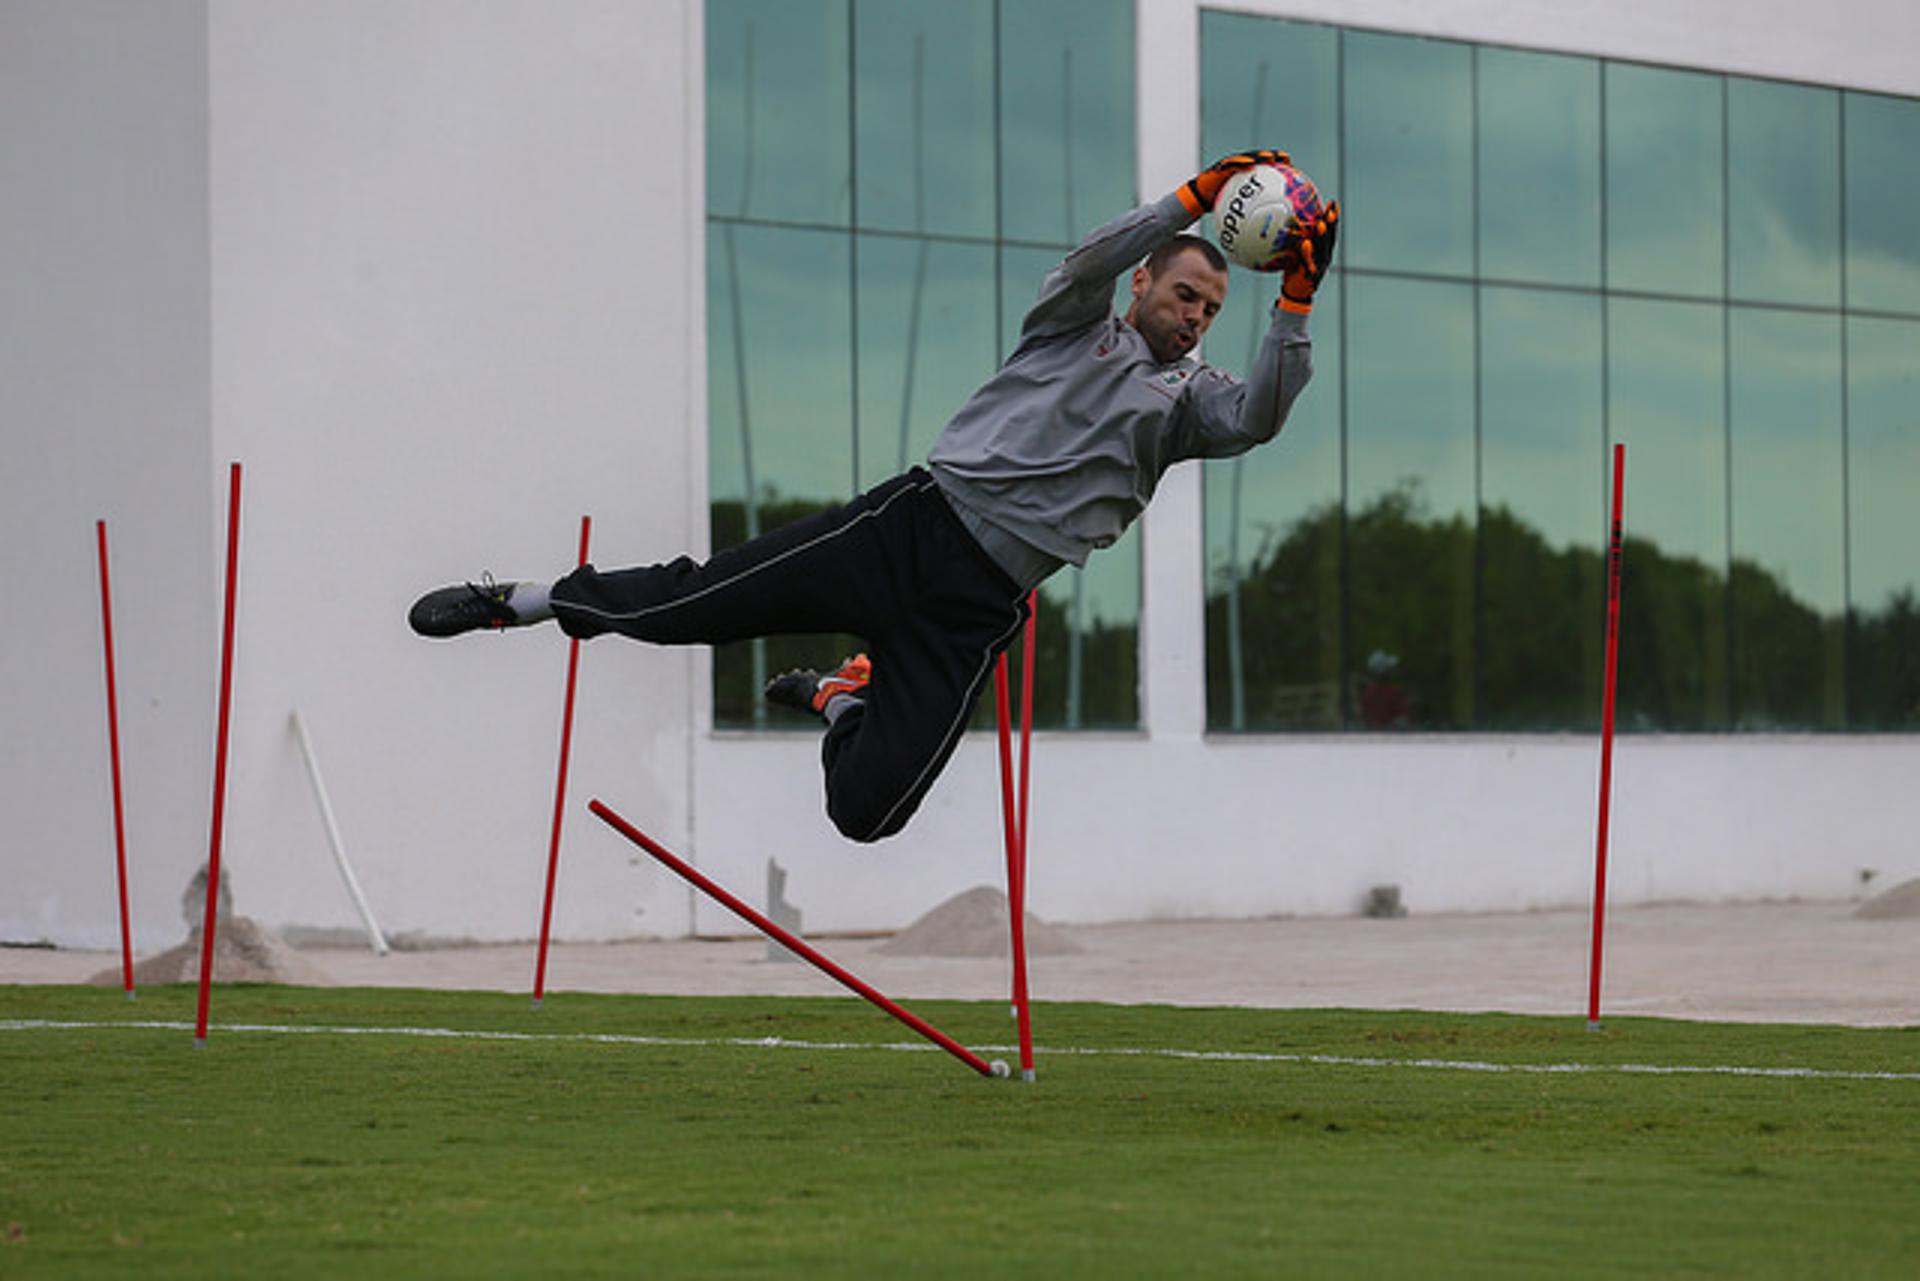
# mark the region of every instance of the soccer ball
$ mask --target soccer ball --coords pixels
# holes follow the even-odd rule
[[[1234,175],[1217,200],[1213,212],[1218,245],[1230,260],[1254,271],[1269,272],[1280,270],[1297,242],[1302,224],[1316,220],[1325,212],[1325,203],[1313,181],[1305,172],[1292,166],[1257,166]]]

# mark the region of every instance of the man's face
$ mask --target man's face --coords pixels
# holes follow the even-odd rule
[[[1155,275],[1143,265],[1135,271],[1132,280],[1133,301],[1124,319],[1140,333],[1159,362],[1166,363],[1184,357],[1196,347],[1224,302],[1228,286],[1228,274],[1212,267],[1202,253],[1189,251],[1177,254]]]

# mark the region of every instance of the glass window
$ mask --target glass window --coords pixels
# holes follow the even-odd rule
[[[1341,292],[1330,288],[1322,291],[1312,316],[1315,379],[1295,403],[1279,438],[1234,459],[1206,462],[1204,503],[1207,548],[1208,724],[1213,730],[1334,729],[1342,725],[1341,661]],[[1207,336],[1206,359],[1237,371],[1247,369],[1268,322],[1271,297],[1240,273],[1221,317]]]
[[[1201,21],[1202,63],[1206,70],[1201,79],[1202,154],[1206,162],[1249,148],[1275,148],[1288,151],[1295,163],[1311,175],[1326,197],[1337,197],[1342,187],[1339,165],[1337,32],[1329,27],[1202,10]]]
[[[1133,207],[1137,201],[1135,175],[1134,42],[1132,8],[1099,0],[1024,0],[1000,6],[1001,235],[1008,240],[1071,246],[1095,226]]]
[[[1481,291],[1481,508],[1479,516],[1481,608],[1479,725],[1484,728],[1545,729],[1597,725],[1603,667],[1601,618],[1608,498],[1598,481],[1604,458],[1602,305],[1596,294],[1489,287]]]
[[[1036,683],[1034,717],[1036,725],[1073,729],[1134,727],[1139,717],[1138,624],[1140,605],[1140,537],[1137,523],[1111,547],[1090,558],[1085,568],[1066,567],[1041,586],[1036,617]]]
[[[1342,228],[1340,254],[1349,267],[1466,275],[1473,273],[1473,106],[1471,50],[1468,46],[1444,41],[1349,31],[1344,37],[1346,161],[1343,182],[1353,215]]]
[[[924,461],[936,437],[962,403],[999,362],[992,245],[885,236],[863,236],[858,239],[859,488],[863,490]]]
[[[852,481],[852,310],[846,287],[850,271],[850,242],[846,236],[831,232],[723,224],[709,238],[709,476],[714,499],[774,501],[799,498],[817,503],[848,498]]]
[[[1741,727],[1760,729],[1802,727],[1840,728],[1844,723],[1843,660],[1844,563],[1840,329],[1837,317],[1738,307],[1730,315],[1732,594],[1735,715]]]
[[[1626,447],[1622,621],[1623,643],[1619,660],[1618,717],[1623,729],[1680,730],[1723,728],[1728,724],[1726,599],[1727,527],[1724,330],[1723,309],[1714,305],[1615,299],[1608,308],[1608,386],[1612,436]]]
[[[1304,161],[1348,207],[1337,271],[1315,314],[1316,379],[1278,448],[1206,465],[1208,726],[1222,731],[1369,725],[1383,704],[1371,660],[1390,670],[1411,725],[1522,730],[1592,726],[1598,717],[1610,441],[1628,444],[1621,726],[1651,730],[1920,728],[1920,363],[1920,100],[1354,30],[1287,19],[1202,12],[1202,152],[1211,156],[1261,142],[1332,156],[1346,171]],[[1209,338],[1208,357],[1230,367],[1245,359],[1264,322],[1255,298],[1232,297]]]
[[[1706,74],[1610,63],[1605,73],[1605,165],[1607,224],[1607,285],[1616,290],[1719,297],[1724,289],[1722,80]]]
[[[995,226],[992,7],[981,3],[957,4],[949,0],[893,0],[886,4],[859,4],[855,31],[856,103],[855,140],[859,160],[857,221],[862,228],[992,238]],[[836,116],[814,121],[816,129]]]
[[[1847,303],[1852,308],[1920,313],[1920,197],[1920,150],[1914,143],[1920,136],[1920,100],[1856,93],[1844,94],[1844,133],[1847,258]]]
[[[1020,320],[1035,299],[1043,277],[1089,230],[1136,205],[1132,11],[1095,0],[1032,0],[1000,7],[1000,88],[1001,234],[1006,240],[1050,249],[1002,248],[1000,357],[1017,344]],[[1113,546],[1095,554],[1084,569],[1066,568],[1042,585],[1036,621],[1036,725],[1067,728],[1132,727],[1139,717],[1138,629],[1140,564],[1137,530],[1131,530]],[[1129,294],[1125,273],[1116,283],[1116,305],[1123,310]]]
[[[1831,90],[1745,79],[1728,81],[1728,232],[1729,294],[1738,299],[1836,307],[1840,300],[1840,212],[1839,95]]]
[[[1089,228],[1135,203],[1134,39],[1130,13],[1101,0],[899,0],[709,0],[706,14],[710,481],[713,546],[718,550],[853,494],[922,461],[950,417],[1007,354],[1043,276]],[[1050,583],[1042,601],[1036,722],[1055,725],[1135,725],[1138,715],[1139,543],[1125,538],[1084,571],[1068,570]],[[769,670],[828,662],[860,644],[857,638],[779,637],[715,649],[715,722],[724,725],[765,722],[759,691]]]
[[[842,233],[728,223],[711,226],[708,241],[709,320],[708,331],[710,533],[712,548],[720,550],[848,497],[852,475],[851,309],[847,292],[850,244]],[[823,662],[817,648],[787,637],[718,646],[714,651],[715,724],[768,724],[767,708],[759,693],[772,672]],[[838,643],[834,652],[853,652]]]
[[[775,227],[720,227],[708,240],[708,379],[708,487],[714,499],[773,501],[798,497],[816,503],[848,497],[852,479],[852,312],[847,295],[851,245],[842,234]],[[790,323],[794,315],[805,315],[806,326]]]
[[[849,67],[846,0],[795,0],[777,5],[756,0],[709,0],[705,23],[707,94],[707,209],[714,216],[763,218],[777,221],[844,225],[851,215],[851,142],[844,127],[822,127],[822,122],[847,119]]]
[[[1920,505],[1914,498],[1920,490],[1920,336],[1920,321],[1854,318],[1847,325],[1849,584],[1848,720],[1854,728],[1920,731]]]
[[[1486,48],[1478,50],[1479,206],[1480,272],[1495,279],[1598,287],[1600,278],[1600,69],[1596,60]]]
[[[1321,292],[1312,321],[1316,373],[1310,389],[1295,403],[1280,439],[1235,458],[1204,464],[1207,563],[1208,725],[1217,731],[1337,729],[1342,724],[1340,598],[1340,290],[1330,285]],[[1202,11],[1202,152],[1209,160],[1254,146],[1285,149],[1331,199],[1339,197],[1339,32],[1327,26]],[[1227,304],[1206,338],[1206,360],[1242,375],[1251,367],[1269,323],[1278,282],[1235,271]]]
[[[1393,683],[1391,694],[1360,686],[1357,719],[1362,726],[1385,728],[1407,725],[1435,729],[1471,727],[1474,717],[1474,547],[1476,504],[1473,294],[1472,286],[1357,277],[1347,285],[1348,437],[1349,671]]]

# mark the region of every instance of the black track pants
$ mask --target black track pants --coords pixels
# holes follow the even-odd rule
[[[827,813],[849,839],[871,843],[903,828],[956,746],[997,656],[1014,639],[1026,616],[1025,596],[962,526],[929,473],[917,467],[844,505],[784,526],[699,563],[685,556],[663,564],[604,572],[587,565],[555,584],[551,599],[556,618],[568,635],[586,638],[610,631],[658,644],[721,643],[778,634],[844,631],[863,638],[874,666],[865,702],[841,715],[828,730],[823,747]]]

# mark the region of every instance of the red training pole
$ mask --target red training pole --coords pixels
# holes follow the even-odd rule
[[[1035,642],[1037,619],[1037,591],[1029,593],[1029,612],[1023,631],[1023,647],[1021,717],[1021,747],[1019,785],[1019,822],[1021,837],[1021,865],[1023,889],[1024,881],[1027,826],[1029,809],[1030,751],[1034,686]]]
[[[532,1006],[539,1008],[543,998],[557,870],[569,762],[580,640],[576,637],[570,640],[562,730],[548,863]],[[587,562],[591,523],[590,516],[582,515],[577,564],[584,566]]]
[[[101,591],[106,698],[107,704],[118,889],[120,931],[122,944],[124,989],[129,1000],[136,995],[131,950],[120,751],[117,715],[117,701],[107,533],[106,522],[102,519],[96,522],[100,586]]]
[[[196,1048],[204,1048],[207,1035],[222,845],[235,623],[238,541],[242,469],[236,460],[230,466],[223,635],[206,908],[203,923],[203,941],[196,1030]]]
[[[1019,1015],[1019,978],[1021,930],[1018,903],[1020,897],[1022,832],[1020,815],[1015,796],[1014,770],[1011,740],[1011,719],[1007,657],[1004,652],[996,660],[995,685],[1003,823],[1003,839],[1006,853],[1011,943],[1015,967],[1015,978],[1012,998],[1015,1017]]]
[[[591,812],[698,889],[823,972],[985,1076],[1005,1075],[1003,1063],[997,1073],[993,1065],[895,1002],[741,900],[648,837],[596,798],[588,803]]]
[[[1023,1080],[1031,1082],[1036,1077],[1032,1045],[1026,944],[1024,930],[1028,855],[1031,742],[1037,608],[1037,592],[1030,592],[1028,603],[1029,610],[1023,633],[1023,645],[1018,825],[1017,878],[1010,881],[1014,994]]]
[[[1614,446],[1612,503],[1608,565],[1608,586],[1600,775],[1588,1014],[1589,1029],[1599,1028],[1603,936],[1610,809],[1612,747],[1615,721],[1616,679],[1623,543],[1622,530],[1625,445],[1619,442]]]

